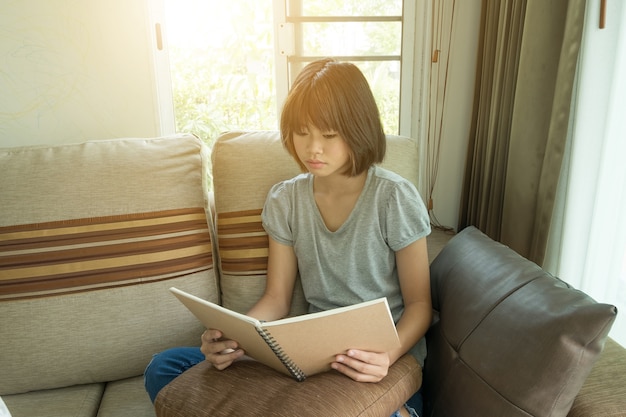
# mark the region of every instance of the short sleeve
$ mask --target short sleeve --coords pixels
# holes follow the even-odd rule
[[[390,196],[386,209],[386,219],[387,239],[389,247],[394,251],[398,251],[418,240],[429,235],[431,231],[429,216],[423,201],[419,193],[413,185],[407,181],[402,181],[397,183],[393,191]]]
[[[268,235],[276,241],[284,245],[293,246],[293,237],[291,221],[291,215],[292,211],[290,194],[290,189],[286,182],[281,182],[274,185],[268,193],[262,212],[262,225]]]

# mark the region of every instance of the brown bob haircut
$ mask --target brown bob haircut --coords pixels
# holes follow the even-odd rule
[[[282,110],[280,126],[282,143],[287,150],[300,166],[303,172],[308,171],[296,154],[293,142],[293,133],[301,133],[307,126],[312,125],[323,131],[336,131],[344,139],[350,150],[349,166],[344,174],[350,176],[355,176],[365,171],[373,164],[382,162],[386,149],[386,138],[383,130],[378,108],[368,83],[361,71],[354,64],[338,62],[332,59],[322,59],[310,63],[300,72],[290,90]]]

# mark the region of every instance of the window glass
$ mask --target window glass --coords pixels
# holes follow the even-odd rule
[[[345,56],[364,55],[368,56],[375,55],[394,55],[399,56],[401,52],[401,43],[402,29],[401,22],[306,22],[301,24],[302,37],[301,54],[307,56]]]
[[[402,0],[387,0],[383,1],[377,0],[297,0],[289,2],[291,7],[290,15],[314,16],[402,16]]]
[[[176,130],[195,134],[210,144],[222,132],[230,130],[271,130],[277,127],[273,42],[272,5],[271,1],[245,0],[235,0],[227,3],[205,0],[165,0],[166,37],[168,41]]]

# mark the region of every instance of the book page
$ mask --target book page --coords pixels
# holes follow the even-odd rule
[[[277,357],[259,334],[256,327],[260,325],[259,321],[251,317],[227,309],[218,305],[186,293],[175,288],[170,288],[170,290],[198,319],[207,328],[219,329],[223,334],[224,338],[237,341],[247,355],[287,375],[291,375],[287,369]]]
[[[399,338],[386,299],[382,299],[333,310],[290,318],[261,324],[274,337],[283,350],[300,369],[308,376],[331,369],[329,364],[334,361],[335,355],[346,352],[351,348],[384,353],[400,346]]]

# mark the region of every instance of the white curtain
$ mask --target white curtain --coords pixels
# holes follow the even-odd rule
[[[571,285],[585,292],[598,301],[618,306],[618,316],[609,336],[626,347],[626,76],[626,5],[621,1],[607,1],[605,29],[599,28],[600,14],[600,0],[590,0],[587,7],[575,98],[575,108],[570,121],[570,139],[563,167],[553,226],[550,232],[550,243],[544,267]]]

